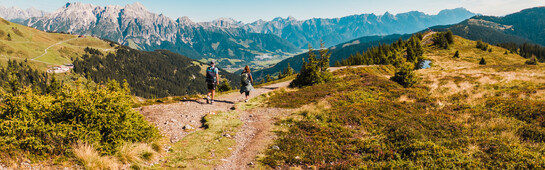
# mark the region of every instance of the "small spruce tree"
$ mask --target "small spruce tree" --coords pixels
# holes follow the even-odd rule
[[[409,87],[411,87],[417,82],[416,77],[414,71],[414,64],[410,63],[405,63],[399,68],[398,68],[394,76],[390,78],[392,81],[396,82],[406,88]]]
[[[266,76],[266,82],[271,82],[272,80],[271,76],[268,74]]]
[[[336,67],[340,67],[341,65],[341,63],[339,61],[340,60],[335,61],[334,67],[335,66]]]
[[[484,58],[482,57],[479,63],[481,65],[486,65],[487,64]]]
[[[321,48],[318,53],[320,54],[320,58],[316,60],[316,55],[312,47],[309,44],[309,53],[308,51],[309,61],[306,63],[303,57],[303,64],[300,72],[294,80],[290,83],[290,87],[300,87],[313,85],[330,81],[333,77],[332,73],[328,71],[329,65],[329,60],[330,54],[328,54],[328,49],[323,48],[323,43],[321,43]]]
[[[448,44],[452,44],[454,43],[454,39],[453,34],[451,30],[448,30],[445,35],[445,36],[447,40]]]
[[[460,55],[458,50],[457,50],[454,55],[453,57],[456,58],[460,58]]]

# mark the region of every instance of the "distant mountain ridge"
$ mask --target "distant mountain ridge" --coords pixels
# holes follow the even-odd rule
[[[284,39],[271,35],[252,33],[240,28],[227,27],[229,22],[220,19],[206,24],[194,23],[186,17],[173,20],[163,15],[150,12],[140,3],[136,3],[124,6],[96,6],[91,4],[77,3],[67,3],[66,5],[52,13],[41,17],[29,18],[24,24],[38,29],[59,32],[68,32],[78,34],[93,35],[118,42],[137,49],[151,51],[159,49],[166,49],[195,59],[210,58],[231,58],[252,61],[255,56],[266,53],[294,53],[300,50]]]
[[[292,17],[285,18],[276,18],[268,22],[261,20],[248,24],[242,26],[243,28],[252,32],[274,34],[286,39],[291,42],[296,46],[302,48],[306,48],[307,44],[310,43],[317,48],[321,39],[323,40],[327,48],[328,47],[357,38],[365,36],[401,34],[414,33],[432,26],[458,23],[471,17],[477,15],[464,8],[455,8],[457,9],[442,10],[436,15],[429,15],[421,12],[415,11],[393,15],[387,12],[383,15],[367,14],[355,15],[338,18],[327,19],[321,18],[317,18],[299,21]]]
[[[545,46],[545,7],[534,7],[501,17],[489,16],[476,16],[457,24],[452,25],[431,27],[431,29],[439,31],[449,29],[455,34],[471,40],[482,40],[489,43],[494,44],[506,42],[512,42],[520,44],[527,42],[536,43]]]
[[[222,61],[222,65],[235,68],[243,66],[257,60],[256,56],[269,55],[277,58],[299,52],[310,44],[317,48],[321,39],[327,47],[365,36],[381,36],[395,34],[413,33],[432,26],[456,23],[475,15],[475,14],[463,8],[444,10],[435,15],[430,15],[415,11],[393,15],[387,12],[383,15],[365,14],[330,19],[318,18],[300,21],[292,17],[284,18],[276,18],[270,22],[261,20],[248,24],[229,18],[220,18],[210,22],[193,22],[187,17],[181,17],[173,20],[161,14],[156,14],[149,11],[140,2],[123,6],[96,6],[91,4],[77,3],[67,3],[64,7],[44,16],[31,18],[23,22],[24,25],[43,30],[58,32],[68,32],[76,34],[92,35],[118,42],[136,49],[151,51],[161,49],[172,51],[194,59],[203,60],[217,59]],[[224,59],[236,59],[226,63]]]
[[[25,10],[17,8],[18,7],[5,7],[1,5],[0,6],[0,18],[3,18],[7,20],[25,20],[34,17],[40,17],[45,15],[48,14],[47,12],[43,11],[33,8],[29,8]]]

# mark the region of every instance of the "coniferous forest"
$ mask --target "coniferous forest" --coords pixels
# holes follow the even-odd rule
[[[104,54],[97,50],[89,48],[85,49],[86,54],[74,61],[74,71],[98,83],[110,80],[116,80],[120,82],[127,80],[134,95],[147,98],[158,98],[170,96],[178,96],[205,93],[206,91],[205,76],[199,72],[207,67],[206,64],[200,63],[184,56],[165,50],[160,50],[152,52],[144,52],[123,47],[118,49],[115,53]],[[238,76],[222,70],[220,72],[223,82],[226,78],[234,88],[239,88],[238,84],[231,82],[237,82]]]
[[[520,44],[512,43],[501,43],[497,45],[499,46],[506,49],[507,49],[512,53],[516,53],[520,55],[525,58],[530,58],[534,56],[541,62],[545,62],[545,47],[541,46],[542,45],[525,43],[518,45]]]

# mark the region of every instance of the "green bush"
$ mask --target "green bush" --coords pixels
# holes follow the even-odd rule
[[[24,151],[33,155],[41,156],[64,155],[70,152],[71,145],[79,141],[92,144],[104,154],[113,154],[123,142],[138,142],[152,140],[159,136],[158,130],[144,119],[142,115],[132,109],[132,97],[129,92],[127,83],[121,88],[119,83],[112,81],[107,84],[99,86],[94,90],[89,90],[82,87],[81,83],[77,82],[75,87],[64,86],[58,93],[44,94],[37,94],[28,88],[24,88],[18,95],[10,94],[4,94],[0,110],[0,150],[9,153]]]
[[[219,93],[220,92],[224,92],[232,90],[232,88],[227,80],[223,81],[217,88]]]
[[[489,47],[489,44],[484,42],[480,40],[476,42],[476,48],[480,49],[484,51],[487,51]]]
[[[533,56],[525,62],[525,64],[530,65],[537,65],[539,63],[536,56]]]
[[[396,82],[405,87],[411,87],[417,82],[415,74],[413,70],[414,70],[414,65],[410,63],[406,63],[402,65],[391,79],[392,81]]]

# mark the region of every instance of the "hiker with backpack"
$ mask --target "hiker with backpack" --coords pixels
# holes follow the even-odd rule
[[[209,66],[206,70],[206,77],[207,87],[209,91],[207,97],[207,104],[213,104],[214,102],[215,90],[217,86],[218,85],[219,85],[219,74],[218,68],[215,67],[215,62],[213,61],[210,62],[210,68]]]
[[[241,83],[240,94],[245,93],[245,98],[246,96],[245,102],[248,102],[249,95],[250,91],[254,90],[253,85],[252,87],[253,81],[253,80],[250,69],[248,65],[246,65],[242,73],[241,74]]]

